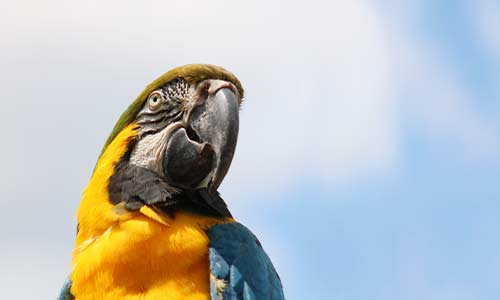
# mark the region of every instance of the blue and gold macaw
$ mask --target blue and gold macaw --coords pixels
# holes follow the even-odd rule
[[[243,89],[238,79],[223,68],[211,65],[186,65],[171,70],[154,81],[146,88],[121,116],[105,144],[83,196],[77,213],[78,227],[72,262],[73,269],[60,294],[59,299],[96,300],[277,300],[284,299],[281,282],[269,258],[264,251],[258,239],[245,227],[234,220],[224,201],[217,191],[230,166],[237,141],[240,105],[243,97]]]

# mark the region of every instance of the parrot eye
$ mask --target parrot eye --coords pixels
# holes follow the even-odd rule
[[[161,104],[164,100],[164,98],[161,92],[157,91],[155,91],[149,96],[148,101],[149,108],[152,110],[155,110],[160,107]]]

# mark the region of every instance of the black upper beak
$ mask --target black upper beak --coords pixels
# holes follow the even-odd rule
[[[236,92],[231,87],[222,87],[210,92],[210,88],[203,102],[195,107],[191,114],[187,128],[181,128],[174,131],[169,140],[165,151],[163,167],[164,172],[171,184],[181,187],[196,188],[206,183],[210,193],[216,191],[227,173],[233,157],[237,142],[239,123],[239,100]]]

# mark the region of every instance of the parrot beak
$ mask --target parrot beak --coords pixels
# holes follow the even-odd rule
[[[163,168],[168,180],[175,185],[188,188],[207,187],[210,194],[215,192],[224,178],[231,164],[237,141],[239,125],[239,101],[236,90],[221,81],[216,81],[204,91],[207,91],[191,113],[189,120],[189,126],[185,128],[180,128],[174,131],[167,144],[165,152]]]
[[[198,135],[201,141],[208,143],[215,151],[212,177],[208,187],[210,192],[216,191],[227,173],[233,158],[237,141],[239,126],[239,101],[235,93],[231,88],[223,87],[216,90],[212,93],[210,91],[206,100],[203,104],[195,108],[192,115],[191,126]]]

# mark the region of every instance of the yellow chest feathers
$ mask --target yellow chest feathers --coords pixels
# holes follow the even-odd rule
[[[73,257],[72,285],[71,292],[77,300],[95,299],[100,300],[158,299],[165,300],[209,299],[208,239],[204,230],[217,223],[226,222],[231,220],[216,219],[177,213],[174,220],[157,214],[149,208],[145,206],[136,212],[129,212],[111,204],[108,198],[107,185],[116,163],[127,149],[127,144],[135,135],[134,125],[130,125],[121,132],[108,147],[99,160],[93,175],[84,193],[78,212],[79,231],[77,235]]]
[[[208,238],[205,233],[205,229],[218,222],[214,219],[194,217],[184,214],[177,214],[175,220],[169,224],[162,224],[139,212],[133,213],[133,217],[118,223],[108,229],[100,236],[91,238],[76,245],[73,262],[74,266],[71,278],[73,283],[71,291],[77,300],[84,299],[149,299],[175,300],[180,299],[209,299]]]

